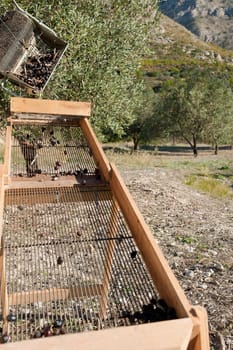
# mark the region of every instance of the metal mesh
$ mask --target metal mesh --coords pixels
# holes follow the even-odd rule
[[[42,174],[47,175],[77,175],[81,173],[88,174],[95,174],[95,170],[96,166],[90,150],[80,128],[78,127],[48,126],[38,126],[14,125],[12,135],[11,156],[11,175],[16,176],[34,176]]]
[[[142,306],[150,303],[151,298],[156,296],[155,289],[120,211],[117,207],[108,188],[92,191],[78,187],[68,188],[19,189],[10,189],[5,192],[5,200],[3,236],[6,270],[6,280],[9,305],[9,313],[12,317],[8,323],[8,331],[12,341],[20,340],[41,336],[43,331],[44,337],[51,334],[79,332],[132,324],[129,316],[142,310]],[[60,322],[62,327],[55,326]]]

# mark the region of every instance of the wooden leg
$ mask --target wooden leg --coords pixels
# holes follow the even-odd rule
[[[11,135],[12,129],[11,122],[10,122],[7,127],[6,130],[6,138],[5,145],[4,162],[4,175],[9,175],[5,178],[5,182],[9,180],[10,171],[11,153]],[[7,183],[4,184],[8,184],[8,181]]]
[[[1,282],[1,303],[2,307],[3,323],[3,333],[8,333],[8,326],[7,317],[9,312],[8,297],[6,282],[5,273],[5,256],[4,251],[3,244],[2,244],[0,256],[0,264]]]
[[[188,349],[191,350],[209,350],[210,348],[209,337],[208,320],[207,313],[204,307],[198,306],[193,307],[193,308],[198,319],[200,326],[198,335],[194,338],[190,344]]]

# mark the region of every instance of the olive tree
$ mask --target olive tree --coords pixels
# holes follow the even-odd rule
[[[51,28],[69,44],[67,51],[44,93],[44,98],[75,100],[88,100],[92,102],[93,114],[92,121],[96,129],[107,137],[113,135],[122,135],[126,126],[134,119],[134,110],[139,107],[142,102],[142,96],[144,88],[144,83],[138,73],[140,69],[142,57],[148,49],[152,30],[156,24],[158,11],[157,0],[82,0],[76,1],[60,0],[52,1],[42,0],[38,1],[18,0],[19,5]],[[11,0],[2,0],[1,7],[7,9],[13,5]]]
[[[180,79],[168,83],[164,88],[160,96],[160,101],[157,107],[159,111],[157,117],[163,126],[170,134],[174,134],[184,139],[189,144],[193,151],[195,157],[198,153],[197,145],[198,141],[205,139],[209,142],[213,142],[215,145],[222,139],[227,128],[227,126],[232,125],[232,110],[233,106],[232,91],[228,85],[219,78],[209,75],[209,71],[204,74],[201,72],[195,75],[191,74],[185,79]]]

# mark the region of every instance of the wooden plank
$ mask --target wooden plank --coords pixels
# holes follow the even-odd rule
[[[9,313],[8,293],[7,292],[6,278],[5,259],[5,254],[3,246],[3,242],[1,242],[0,259],[0,263],[1,283],[1,303],[2,309],[3,327],[3,331],[4,333],[8,331],[8,327],[7,316]]]
[[[10,168],[11,154],[11,138],[12,126],[10,121],[8,121],[8,124],[6,130],[5,150],[4,155],[4,169],[3,174],[9,176],[10,172]]]
[[[207,313],[205,308],[200,306],[194,306],[193,309],[199,322],[199,331],[197,335],[192,341],[189,347],[189,350],[209,350],[210,348],[209,334]]]
[[[169,306],[174,307],[179,317],[188,317],[191,307],[183,291],[168,264],[168,263],[156,242],[149,228],[145,222],[135,203],[130,194],[118,172],[115,166],[111,163],[111,168],[110,185],[114,195],[116,198],[137,245],[141,253],[149,271],[157,289],[161,297],[165,299]]]
[[[101,201],[112,200],[112,195],[108,188],[103,188],[101,189],[97,187],[80,188],[72,187],[39,187],[37,188],[18,188],[6,190],[5,195],[5,201],[4,205],[30,205],[48,203],[55,203],[59,202],[63,203],[78,202]]]
[[[67,117],[63,117],[62,119],[57,117],[49,118],[50,117],[49,115],[47,119],[38,119],[38,116],[40,115],[34,115],[34,119],[13,119],[12,117],[12,125],[43,125],[62,126],[66,126],[64,127],[71,126],[79,126],[79,120],[77,116],[76,119]]]
[[[84,119],[80,120],[80,126],[87,141],[89,147],[92,153],[95,160],[97,166],[100,170],[101,174],[103,174],[105,180],[108,181],[110,170],[111,170],[110,165],[107,159],[101,146],[98,141],[96,136],[89,122],[85,117]]]
[[[10,181],[9,189],[38,188],[50,188],[55,187],[59,188],[66,187],[75,187],[77,186],[81,189],[86,189],[90,188],[91,191],[100,190],[109,187],[104,181],[96,180],[95,175],[85,175],[77,177],[74,175],[70,175],[58,176],[57,180],[53,180],[52,175],[38,175],[31,177],[27,177],[26,174],[22,177],[18,176],[10,176],[11,183]],[[83,180],[85,180],[85,184],[83,184]]]
[[[91,114],[91,104],[88,102],[65,101],[57,100],[49,100],[28,98],[12,97],[10,101],[10,109],[11,113],[26,113],[45,114],[74,116],[78,116],[89,117]]]
[[[192,323],[190,319],[184,319],[146,324],[137,326],[121,327],[112,329],[89,332],[85,332],[77,334],[72,334],[56,337],[50,337],[19,342],[6,344],[1,344],[1,349],[6,350],[39,350],[43,349],[50,350],[61,350],[65,349],[74,350],[101,350],[105,349],[114,350],[127,350],[131,349],[138,350],[183,350],[187,349],[191,331],[192,331]]]
[[[24,305],[36,302],[46,302],[51,301],[71,299],[85,297],[90,297],[101,294],[102,284],[96,285],[87,285],[80,287],[75,286],[68,288],[53,288],[41,290],[35,290],[24,292],[19,292],[11,294],[8,294],[8,302],[9,306],[18,305]]]
[[[0,177],[0,250],[2,246],[2,235],[3,223],[3,219],[4,201],[4,184],[6,176],[4,175]],[[5,170],[2,166],[1,169],[2,174]],[[1,273],[1,269],[0,271]]]

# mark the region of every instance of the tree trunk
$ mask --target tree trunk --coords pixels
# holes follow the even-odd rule
[[[192,146],[194,157],[197,157],[198,155],[197,144],[197,140],[195,136],[193,134],[193,146]]]
[[[217,155],[218,153],[218,145],[219,144],[215,143],[214,154]]]
[[[135,137],[133,137],[133,150],[136,151],[138,149],[139,139]]]

